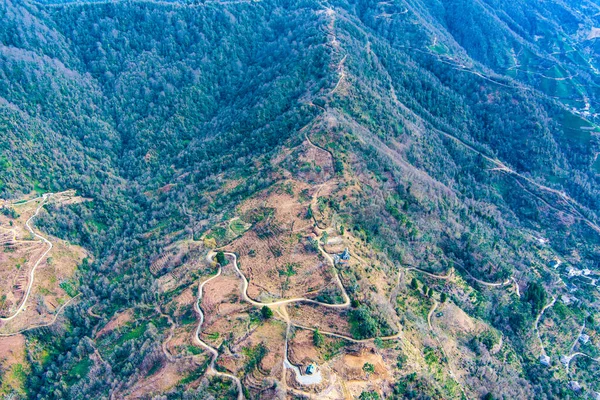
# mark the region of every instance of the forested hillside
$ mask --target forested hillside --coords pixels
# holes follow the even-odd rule
[[[598,300],[600,241],[600,130],[596,107],[600,95],[597,65],[600,5],[592,1],[401,0],[397,2],[289,0],[169,2],[149,1],[32,2],[7,0],[0,5],[0,136],[0,207],[9,224],[0,224],[5,254],[13,251],[19,205],[42,194],[74,189],[84,201],[42,204],[35,225],[39,232],[83,247],[88,254],[67,286],[73,303],[55,312],[55,323],[16,332],[0,320],[0,360],[0,395],[15,398],[63,399],[110,398],[202,399],[257,398],[590,398],[600,392],[600,330]],[[2,349],[17,338],[22,341],[22,360]],[[0,267],[22,275],[27,258],[14,267],[0,256]],[[32,309],[47,309],[43,295],[30,299]]]

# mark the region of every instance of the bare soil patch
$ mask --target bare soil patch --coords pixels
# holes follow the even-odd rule
[[[327,331],[351,337],[350,330],[350,326],[346,317],[346,313],[344,310],[327,308],[327,307],[311,304],[300,304],[287,307],[291,322],[300,325],[313,328],[317,328],[322,331]]]
[[[129,322],[133,320],[133,309],[128,309],[124,311],[115,315],[102,329],[97,332],[96,336],[97,338],[101,337],[110,332],[121,327]]]
[[[330,268],[308,239],[309,230],[312,226],[311,220],[305,218],[308,206],[303,204],[285,189],[274,189],[246,202],[241,208],[242,219],[255,221],[253,227],[240,238],[227,247],[239,255],[239,267],[249,279],[248,296],[266,301],[276,299],[308,296],[317,292],[328,284],[332,279]],[[301,191],[306,187],[301,184],[292,184],[291,192]]]

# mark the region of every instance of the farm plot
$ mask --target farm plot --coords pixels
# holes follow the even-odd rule
[[[241,210],[244,219],[249,219],[253,216],[268,216],[261,218],[256,218],[253,227],[240,238],[233,242],[227,249],[238,254],[240,267],[249,280],[248,295],[253,298],[262,301],[298,297],[315,297],[332,282],[331,267],[322,257],[309,235],[313,225],[311,220],[306,217],[308,207],[303,205],[293,195],[296,188],[301,190],[303,184],[288,186],[289,191],[273,190],[247,202]]]
[[[324,331],[330,332],[351,337],[350,325],[346,317],[345,310],[333,309],[318,305],[310,304],[296,304],[296,305],[288,307],[288,311],[292,324],[314,328]]]
[[[227,273],[212,281],[207,284],[204,289],[204,294],[200,305],[205,315],[205,320],[201,334],[201,339],[217,349],[224,341],[234,342],[250,332],[253,327],[253,319],[250,313],[252,306],[241,301],[240,296],[240,281],[238,277],[228,270]],[[254,322],[258,322],[256,318]]]

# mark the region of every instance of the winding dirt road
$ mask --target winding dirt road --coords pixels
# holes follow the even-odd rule
[[[7,337],[12,336],[23,333],[30,330],[39,328],[46,327],[53,325],[56,321],[61,313],[65,308],[68,305],[78,297],[82,294],[80,293],[75,296],[71,298],[62,305],[56,312],[53,319],[48,323],[30,327],[11,333],[0,334],[0,337]]]
[[[260,302],[255,300],[248,296],[247,292],[249,283],[246,277],[239,268],[237,262],[237,257],[234,253],[224,252],[225,255],[233,265],[236,272],[242,281],[242,296],[244,300],[258,307],[267,306],[271,307],[300,302],[320,305],[321,306],[332,308],[348,308],[350,305],[350,299],[334,266],[334,278],[342,293],[345,302],[336,304],[325,303],[302,297],[287,299],[271,302]],[[333,266],[333,259],[319,246],[319,248]],[[211,251],[208,256],[211,260],[217,254],[213,251]]]
[[[200,339],[199,335],[205,318],[203,313],[199,305],[202,299],[203,291],[205,284],[220,276],[222,271],[221,265],[219,267],[217,273],[200,284],[198,288],[198,292],[196,301],[194,305],[194,308],[199,317],[199,322],[194,334],[194,338],[197,343],[211,353],[211,359],[208,370],[207,372],[213,375],[225,377],[234,381],[238,389],[238,400],[243,400],[244,398],[242,385],[240,379],[234,375],[217,371],[215,367],[216,360],[219,354],[217,350]]]
[[[541,355],[546,355],[546,353],[541,338],[538,327],[539,327],[539,322],[541,318],[546,310],[547,309],[551,307],[555,304],[556,299],[553,295],[552,301],[543,307],[537,317],[534,323],[534,329],[536,332],[537,337],[539,341],[541,349]]]
[[[35,272],[42,260],[43,260],[53,247],[51,242],[43,236],[36,233],[31,226],[32,221],[39,213],[48,200],[52,195],[52,193],[46,193],[41,197],[42,201],[32,216],[26,221],[25,226],[32,235],[42,240],[48,247],[36,262],[30,272],[28,286],[22,301],[19,307],[14,314],[8,317],[0,317],[0,320],[5,321],[9,321],[17,317],[24,308],[30,295],[35,276]],[[24,204],[36,200],[40,200],[36,198],[20,204]]]

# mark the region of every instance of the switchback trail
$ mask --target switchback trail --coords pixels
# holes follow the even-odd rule
[[[432,307],[428,313],[427,318],[428,326],[433,336],[437,342],[440,349],[442,353],[447,361],[449,374],[451,377],[458,385],[465,398],[468,398],[462,384],[460,382],[457,378],[455,374],[451,364],[450,359],[446,353],[441,341],[435,331],[432,324],[431,319],[435,311],[439,305],[439,302],[433,298],[433,303]]]

